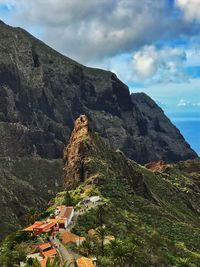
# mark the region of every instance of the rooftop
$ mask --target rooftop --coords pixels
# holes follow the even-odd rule
[[[36,228],[42,225],[43,224],[45,223],[41,221],[36,221],[34,224],[28,227],[23,229],[23,231],[28,231],[32,232],[34,228]]]
[[[52,249],[42,252],[42,254],[43,256],[48,258],[49,257],[55,256],[57,253],[56,249]]]
[[[92,259],[86,258],[87,257],[82,257],[78,259],[77,258],[76,264],[77,262],[77,267],[95,267],[95,265],[93,263]]]
[[[71,243],[76,243],[78,241],[84,241],[85,239],[85,237],[78,236],[74,234],[67,231],[63,232],[61,232],[62,241],[64,244]]]
[[[47,248],[51,248],[51,244],[49,243],[46,243],[38,245],[38,248],[43,251],[44,250],[49,249]]]

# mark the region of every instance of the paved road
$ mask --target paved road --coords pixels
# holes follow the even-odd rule
[[[74,258],[73,254],[70,254],[70,253],[66,247],[55,237],[54,236],[54,240],[51,236],[50,239],[52,243],[52,244],[56,245],[57,249],[58,250],[61,257],[62,263],[67,262],[65,261],[73,263],[71,265],[71,267],[72,267],[76,266],[74,264]]]

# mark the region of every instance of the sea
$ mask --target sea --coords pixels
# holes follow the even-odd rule
[[[200,157],[200,112],[175,112],[173,113],[165,112],[172,122],[180,131],[186,140],[190,145],[197,153]]]

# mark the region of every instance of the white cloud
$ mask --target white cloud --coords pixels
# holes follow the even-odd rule
[[[189,103],[190,102],[186,102],[184,99],[180,99],[177,105],[177,106],[182,107],[184,107],[188,105]]]
[[[162,49],[158,49],[154,46],[146,46],[134,54],[132,63],[133,65],[134,78],[137,80],[141,80],[142,77],[143,81],[152,82],[168,82],[172,81],[175,82],[179,82],[187,79],[187,75],[183,72],[183,66],[186,61],[186,55],[183,49],[179,48],[163,47]]]
[[[184,13],[184,15],[187,20],[191,20],[195,19],[199,20],[200,18],[200,1],[198,0],[176,0],[176,3],[181,9]]]
[[[22,0],[7,0],[6,3],[15,3],[15,9],[13,10],[12,17],[9,21],[22,27],[31,28],[31,26],[39,25],[42,29],[43,34],[42,39],[53,47],[67,55],[85,64],[90,63],[98,59],[114,56],[118,54],[131,52],[139,49],[147,43],[149,45],[158,40],[163,38],[165,39],[176,38],[180,35],[190,36],[199,31],[198,27],[194,28],[186,21],[181,18],[174,19],[173,10],[167,7],[166,1],[154,0],[155,1],[143,0],[89,0],[85,1],[81,0],[36,0],[32,1]]]
[[[157,66],[155,58],[150,55],[146,55],[148,54],[138,52],[138,53],[135,54],[133,58],[135,71],[140,75],[145,78],[148,77],[152,76],[156,72]]]

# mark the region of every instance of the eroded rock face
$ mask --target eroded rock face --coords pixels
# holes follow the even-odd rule
[[[146,168],[154,172],[158,172],[161,173],[165,172],[166,168],[167,168],[167,164],[163,161],[159,161],[157,162],[153,162],[146,164],[145,165]]]
[[[36,155],[49,159],[62,158],[63,150],[69,139],[76,118],[81,114],[86,114],[91,121],[91,127],[103,137],[111,148],[120,149],[130,158],[140,163],[144,163],[158,160],[173,161],[195,158],[196,154],[185,141],[181,134],[170,122],[159,107],[147,96],[143,94],[136,94],[130,95],[128,87],[119,80],[115,74],[104,70],[88,68],[58,53],[30,35],[22,29],[9,27],[5,24],[0,23],[0,101],[0,134],[5,143],[1,145],[0,156],[10,156],[14,157]],[[7,139],[7,127],[9,132],[9,140],[12,140],[12,147]]]
[[[73,130],[68,144],[64,151],[64,174],[63,176],[64,186],[67,190],[76,189],[76,187],[84,182],[89,185],[94,184],[100,186],[105,183],[105,187],[111,177],[115,177],[116,180],[122,180],[127,182],[125,183],[130,183],[132,187],[132,193],[139,192],[147,196],[149,193],[143,180],[143,175],[137,172],[135,168],[136,163],[125,157],[124,153],[120,151],[117,152],[110,150],[106,144],[98,134],[93,132],[90,127],[90,122],[86,115],[81,115],[75,122],[74,130]]]
[[[90,154],[94,148],[92,145],[92,139],[90,135],[89,122],[89,121],[87,117],[88,116],[82,115],[75,121],[74,131],[73,129],[68,145],[64,150],[64,186],[69,189],[76,188],[76,186],[85,180],[85,158],[87,157],[88,153]]]

